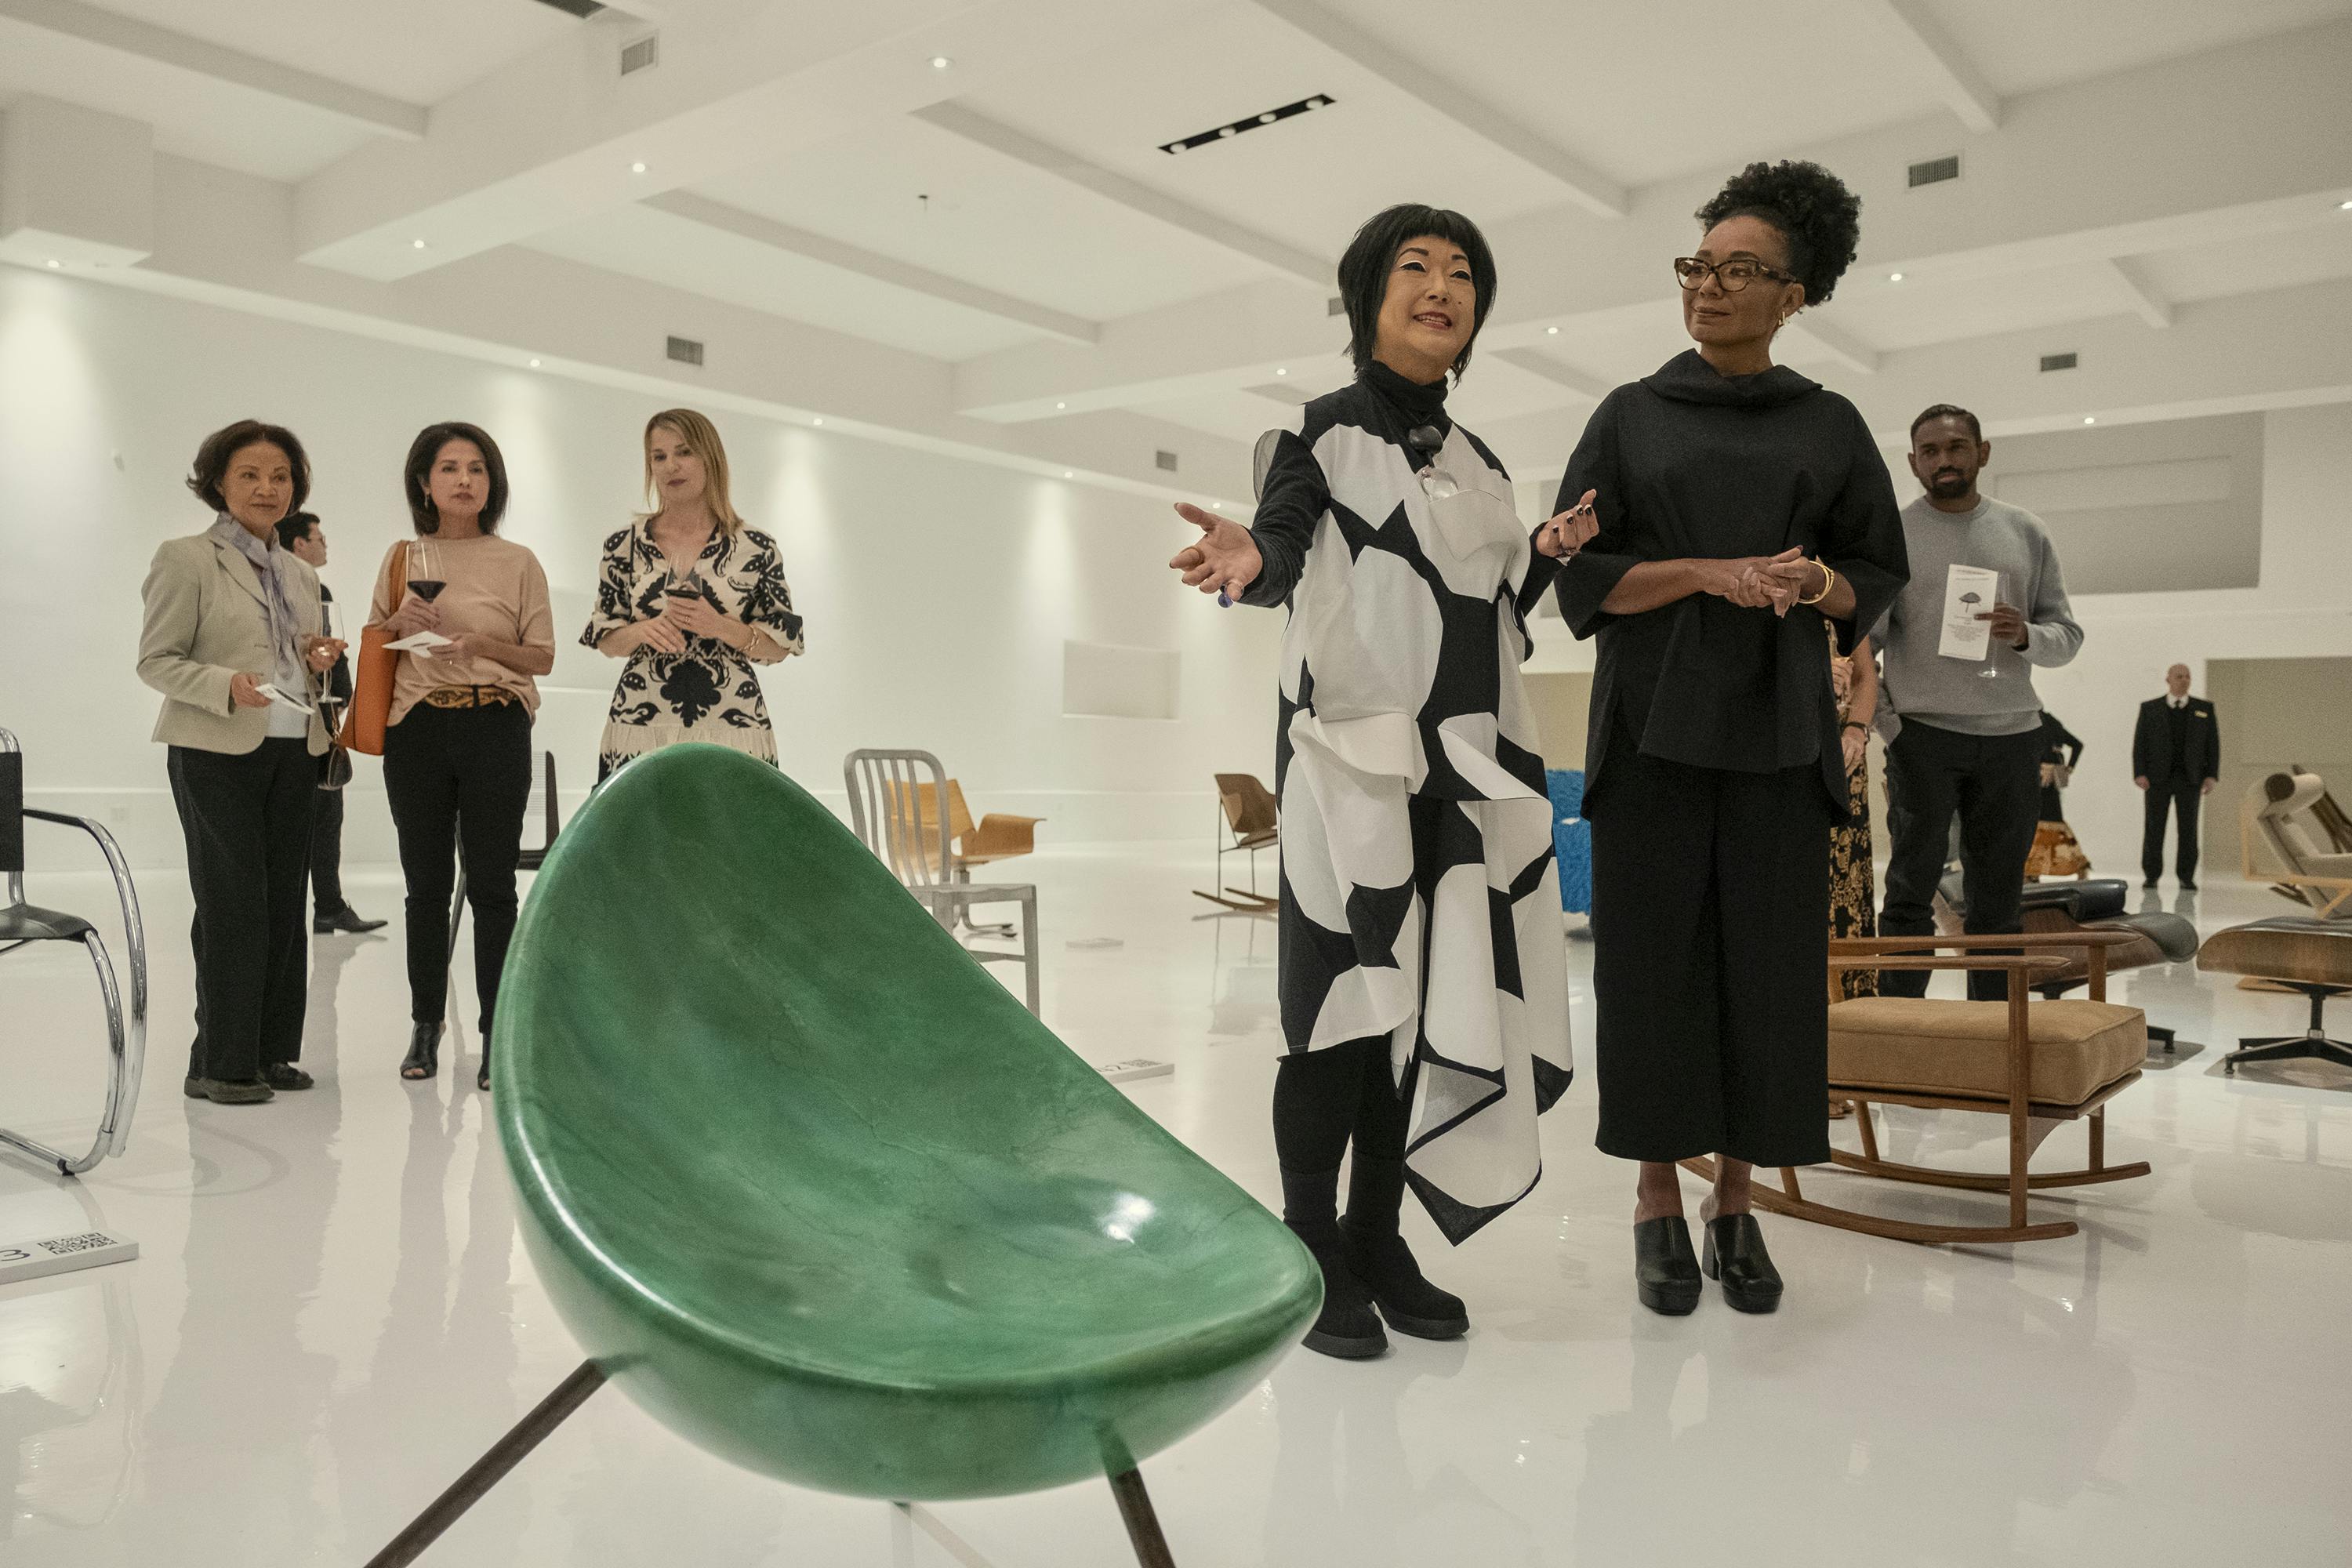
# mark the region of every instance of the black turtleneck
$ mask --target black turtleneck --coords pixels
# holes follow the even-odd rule
[[[1702,593],[1634,616],[1612,616],[1601,605],[1634,564],[1667,559],[1769,556],[1794,545],[1829,564],[1854,588],[1856,611],[1836,627],[1844,649],[1878,621],[1910,574],[1903,529],[1889,475],[1864,419],[1849,401],[1786,367],[1727,378],[1689,350],[1642,381],[1616,388],[1593,413],[1565,472],[1560,505],[1593,488],[1601,531],[1559,574],[1561,611],[1579,637],[1600,637],[1588,752],[1587,815],[1602,781],[1612,734],[1622,730],[1643,754],[1696,766],[1752,773],[1816,765],[1833,801],[1846,802],[1845,778],[1820,612],[1801,606],[1783,618]]]

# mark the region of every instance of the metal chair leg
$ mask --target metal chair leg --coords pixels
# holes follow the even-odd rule
[[[1040,971],[1041,957],[1035,890],[1032,889],[1023,895],[1021,901],[1027,1008],[1033,1015],[1041,1017]]]
[[[1158,1521],[1139,1471],[1132,1469],[1109,1477],[1109,1483],[1119,1509],[1140,1568],[1176,1568],[1171,1552]]]
[[[0,1144],[17,1150],[63,1175],[79,1175],[110,1154],[121,1154],[127,1143],[144,1053],[143,984],[134,987],[135,1014],[127,1028],[115,970],[102,941],[94,931],[81,937],[98,979],[107,1016],[110,1047],[109,1081],[104,1110],[89,1150],[77,1159],[28,1138],[0,1128]]]
[[[604,1384],[604,1374],[593,1360],[583,1363],[367,1563],[366,1568],[402,1568],[412,1563]]]

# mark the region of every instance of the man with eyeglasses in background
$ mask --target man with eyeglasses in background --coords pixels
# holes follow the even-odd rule
[[[1969,935],[2020,931],[2023,877],[2038,819],[2042,706],[2032,686],[2032,668],[2063,667],[2079,652],[2084,633],[2071,613],[2058,561],[2042,522],[2027,511],[1979,494],[1977,480],[1992,450],[1972,412],[1937,404],[1913,421],[1908,464],[1926,491],[1901,510],[1912,574],[1884,621],[1882,714],[1893,716],[1885,768],[1892,851],[1879,929],[1882,938],[1934,933],[1933,900],[1945,868],[1953,818],[1958,816]],[[1929,975],[1925,971],[1881,971],[1881,994],[1924,995]],[[1970,973],[1969,993],[1977,999],[2005,999],[2007,976],[1997,970]],[[1973,610],[1958,601],[1972,570],[1999,574]],[[1986,624],[1989,635],[1978,652],[1960,633],[1968,619]]]
[[[383,929],[386,920],[364,920],[346,901],[340,880],[341,850],[344,807],[342,788],[326,786],[324,765],[334,758],[331,751],[322,761],[321,779],[313,822],[310,867],[314,903],[313,934],[365,933]],[[306,511],[293,511],[277,524],[282,546],[319,572],[328,563],[328,547],[317,516]],[[349,658],[339,657],[325,680],[326,714],[331,732],[339,727],[353,691]],[[332,603],[332,596],[321,578],[320,591],[322,605]]]

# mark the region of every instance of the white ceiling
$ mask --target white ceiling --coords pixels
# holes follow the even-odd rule
[[[1513,462],[1553,461],[1601,389],[1647,372],[1685,345],[1665,260],[1720,175],[1754,157],[1820,155],[1866,190],[1864,256],[1832,304],[1782,342],[1789,361],[1861,396],[1935,353],[1983,376],[1968,350],[1997,342],[2002,367],[2126,323],[2158,354],[2192,341],[2199,310],[2352,277],[2352,114],[2310,114],[2311,76],[2352,80],[2352,0],[1688,0],[1656,5],[1582,0],[915,0],[814,11],[794,0],[659,0],[665,65],[622,82],[613,52],[652,25],[613,15],[587,24],[528,0],[0,0],[0,110],[37,93],[150,124],[157,150],[261,181],[243,199],[292,218],[163,247],[143,265],[182,290],[441,332],[435,268],[459,263],[514,291],[514,331],[484,345],[560,356],[562,291],[597,279],[595,311],[643,312],[646,342],[692,315],[698,330],[807,343],[809,352],[746,354],[735,405],[804,408],[845,380],[843,341],[882,348],[866,424],[1105,473],[1157,423],[1244,443],[1301,395],[1343,380],[1328,268],[1364,216],[1400,199],[1468,211],[1495,237],[1505,272],[1493,321],[1456,405],[1466,420],[1525,431]],[[529,216],[493,251],[409,256],[416,274],[342,274],[331,243],[355,227],[471,203]],[[2156,106],[2154,160],[2234,159],[2247,193],[2168,205],[2160,178],[2108,201],[2134,154],[2096,128]],[[1173,157],[1157,145],[1318,93],[1334,105]],[[1905,194],[1904,163],[1956,151],[1968,172],[1959,186]],[[631,326],[583,336],[567,363],[591,366]],[[644,147],[658,167],[633,184],[622,166]],[[2259,224],[2226,216],[2238,200],[2268,203]],[[2273,81],[2301,120],[2268,120]],[[1869,257],[1913,256],[1899,284]],[[634,361],[598,374],[671,374]],[[2048,125],[2091,126],[2053,145]]]

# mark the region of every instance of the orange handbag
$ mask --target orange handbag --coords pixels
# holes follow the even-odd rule
[[[381,757],[383,753],[399,654],[387,646],[395,638],[381,625],[363,627],[351,701],[337,742],[348,751]],[[400,586],[401,597],[404,598],[408,543],[404,541],[396,549],[392,580]]]

